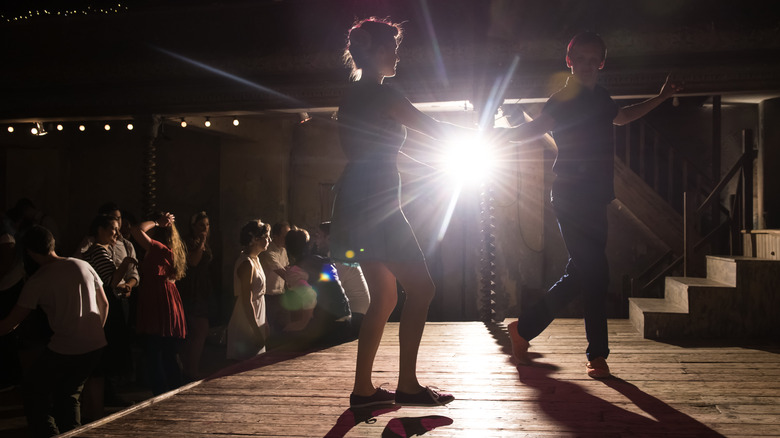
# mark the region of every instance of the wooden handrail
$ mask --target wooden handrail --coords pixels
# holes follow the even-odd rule
[[[664,261],[674,254],[674,250],[669,250],[657,259],[641,273],[635,277],[640,279],[648,275],[652,272],[656,270],[656,268],[662,265]]]
[[[736,173],[744,167],[744,163],[749,157],[752,158],[752,150],[743,153],[737,161],[736,161],[732,167],[723,177],[702,203],[696,210],[696,214],[701,214],[701,211],[719,195],[721,190],[729,183]]]
[[[696,162],[690,160],[676,149],[664,134],[645,119],[641,119],[636,122],[620,127],[615,127],[616,157],[647,183],[668,203],[678,212],[682,212],[679,194],[693,189],[697,196],[707,195],[712,184],[710,176],[699,169]]]
[[[684,253],[673,260],[637,291],[633,290],[634,284],[659,269],[672,251],[667,252],[631,280],[632,294],[649,289],[683,263],[685,276],[689,269],[696,271],[704,267],[694,255],[721,235],[724,229],[731,228],[730,248],[732,253],[739,246],[734,239],[734,229],[752,229],[752,169],[755,152],[753,148],[752,133],[749,129],[743,131],[743,153],[710,191],[703,187],[711,180],[692,162],[680,156],[668,142],[659,142],[660,133],[648,124],[649,130],[643,124],[642,133],[649,131],[656,137],[652,147],[645,148],[650,155],[650,168],[644,162],[635,163],[632,170],[651,175],[653,187],[670,203],[680,201],[674,195],[675,191],[688,192],[683,197],[683,211],[685,232]],[[731,210],[717,201],[721,193],[735,177],[740,177],[735,198]],[[631,170],[631,160],[637,160],[636,145],[629,144],[635,138],[627,131],[625,138],[625,161]],[[698,230],[702,223],[702,214],[709,214],[711,209],[713,230]],[[683,172],[682,180],[673,178],[677,172]],[[665,172],[669,178],[659,183],[659,178]],[[666,172],[658,170],[661,164],[668,166]],[[720,219],[723,213],[727,213],[727,219],[723,223]],[[696,200],[706,195],[705,199],[698,206]],[[708,231],[704,237],[699,239],[699,234]],[[662,152],[658,147],[660,143],[664,143]],[[663,162],[662,154],[668,158]]]
[[[683,261],[684,257],[681,255],[675,259],[660,272],[656,275],[643,286],[641,290],[646,290],[650,288],[661,279],[665,277],[675,268]]]

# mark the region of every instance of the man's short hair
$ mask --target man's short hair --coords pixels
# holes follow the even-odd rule
[[[290,222],[282,221],[284,222],[279,222],[274,224],[271,228],[271,236],[280,236],[282,232],[283,229],[287,227],[288,228],[292,229],[292,228],[289,223]]]
[[[331,235],[330,234],[331,222],[329,221],[324,221],[320,223],[319,227],[319,231],[327,236]]]
[[[606,60],[607,49],[606,44],[600,36],[594,32],[585,31],[587,32],[582,32],[574,36],[570,41],[567,47],[566,59],[568,63],[571,52],[576,45],[594,44],[600,47],[602,56],[601,57],[602,62]]]
[[[118,210],[120,210],[117,204],[109,201],[101,205],[98,209],[98,215],[107,215],[112,213]]]
[[[29,250],[34,253],[45,256],[51,253],[55,248],[55,240],[51,232],[43,226],[37,225],[32,225],[24,234],[22,238],[22,246],[24,250]]]

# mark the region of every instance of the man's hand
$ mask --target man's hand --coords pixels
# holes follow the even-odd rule
[[[683,83],[681,82],[671,80],[671,73],[666,78],[665,82],[663,85],[659,94],[664,98],[670,97],[679,92],[683,90]]]

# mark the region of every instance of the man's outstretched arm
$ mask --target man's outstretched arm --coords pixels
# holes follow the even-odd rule
[[[619,109],[617,116],[613,120],[613,124],[620,126],[630,123],[642,117],[658,106],[667,99],[676,93],[682,90],[682,85],[678,83],[670,81],[670,76],[667,76],[666,80],[659,94],[656,96],[642,102],[624,107]]]

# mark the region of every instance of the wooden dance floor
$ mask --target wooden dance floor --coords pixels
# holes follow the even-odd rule
[[[600,381],[589,379],[584,372],[584,331],[582,319],[557,320],[530,346],[537,365],[517,368],[509,362],[509,340],[503,323],[492,327],[476,322],[427,324],[420,352],[419,375],[423,384],[435,385],[457,396],[447,407],[425,408],[411,407],[378,409],[372,412],[353,412],[347,409],[357,343],[353,342],[304,355],[267,354],[228,369],[213,377],[137,405],[72,432],[66,436],[168,437],[229,436],[297,437],[396,437],[400,436],[469,437],[574,436],[582,437],[687,436],[780,436],[780,344],[759,343],[701,343],[682,346],[642,339],[627,320],[610,320],[611,355],[608,361],[616,378]],[[393,389],[397,373],[397,323],[390,323],[377,357],[375,383],[389,382]]]

